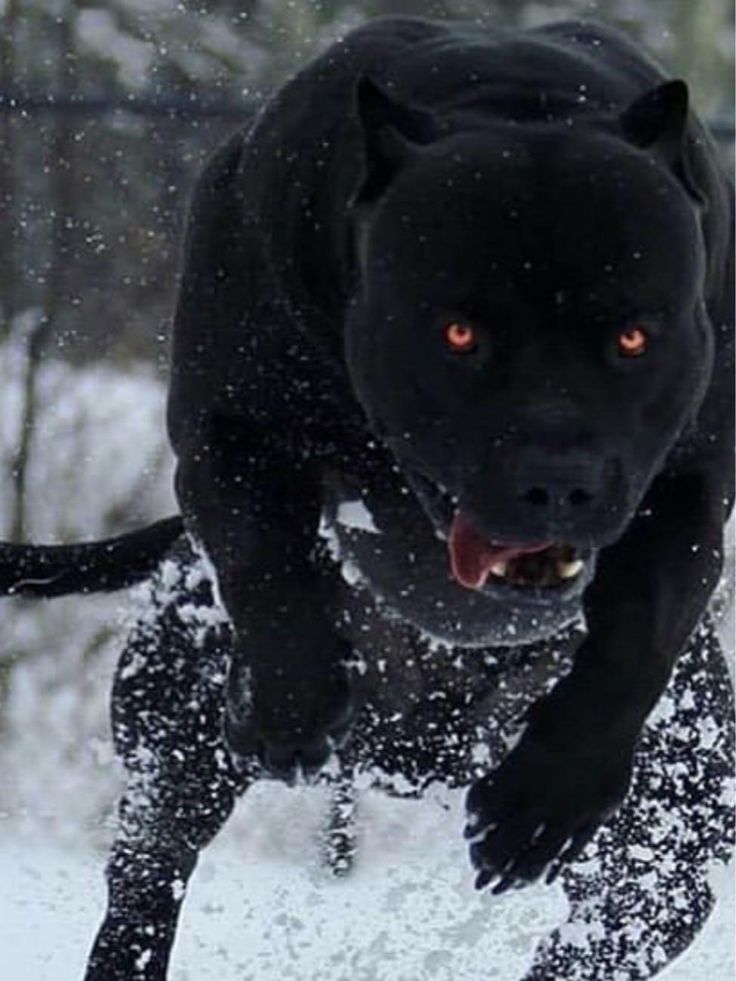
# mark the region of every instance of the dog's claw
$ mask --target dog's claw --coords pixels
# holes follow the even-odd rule
[[[497,877],[497,873],[490,870],[483,870],[477,875],[474,886],[476,890],[482,890]]]
[[[509,874],[502,877],[498,883],[494,885],[491,891],[493,895],[500,895],[513,888],[519,888],[522,884],[512,875]]]
[[[554,883],[558,877],[563,867],[563,863],[559,860],[550,867],[545,877],[544,881],[546,885],[550,885]]]
[[[488,834],[492,833],[498,828],[498,822],[493,822],[489,824],[484,824],[480,819],[469,824],[464,828],[463,837],[471,844],[481,840]]]

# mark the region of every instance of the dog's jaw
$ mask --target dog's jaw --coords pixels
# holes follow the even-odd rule
[[[526,598],[553,601],[579,594],[590,578],[595,550],[552,540],[541,542],[510,542],[486,538],[475,528],[472,521],[462,510],[459,497],[414,468],[406,469],[406,480],[431,523],[438,538],[447,543],[449,567],[454,580],[465,588],[499,596],[511,591]]]
[[[584,564],[574,548],[550,542],[532,543],[512,543],[488,541],[479,533],[463,511],[458,510],[454,516],[450,530],[448,544],[452,572],[456,581],[465,588],[481,589],[491,576],[520,586],[533,585],[545,587],[557,585],[561,582],[573,579],[582,569]]]

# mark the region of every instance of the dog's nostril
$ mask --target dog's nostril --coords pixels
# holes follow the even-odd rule
[[[548,488],[541,486],[535,486],[530,488],[520,496],[520,500],[534,507],[548,507],[556,500],[562,507],[566,504],[574,508],[582,507],[589,504],[594,496],[583,488],[576,488],[566,494],[562,492],[559,497],[553,495]]]
[[[568,498],[569,502],[572,506],[581,506],[589,503],[592,499],[592,494],[582,489],[575,489],[570,493]]]
[[[523,497],[529,504],[536,506],[548,506],[550,499],[548,491],[542,487],[531,487]]]

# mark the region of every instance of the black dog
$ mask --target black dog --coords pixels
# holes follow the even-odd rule
[[[338,532],[343,553],[353,558],[378,596],[405,621],[464,647],[533,639],[568,624],[582,603],[589,630],[569,675],[535,706],[523,739],[501,768],[471,789],[472,828],[495,827],[472,851],[484,881],[501,872],[506,883],[535,876],[571,840],[575,849],[622,798],[629,782],[633,747],[719,577],[723,525],[732,494],[730,215],[728,190],[704,132],[688,115],[685,84],[669,82],[632,46],[606,30],[568,23],[521,35],[398,19],[370,23],[325,53],[278,92],[248,135],[234,138],[206,172],[195,199],[174,337],[169,427],[178,462],[177,490],[185,521],[215,566],[220,592],[235,629],[234,688],[247,664],[254,705],[243,717],[229,704],[229,740],[245,755],[258,746],[268,767],[280,773],[321,765],[357,710],[347,667],[351,652],[328,614],[330,586],[316,574],[312,557],[322,510],[360,498],[379,532]]]
[[[707,135],[688,110],[686,85],[665,79],[640,50],[608,28],[571,22],[523,33],[396,18],[369,22],[301,71],[270,100],[247,133],[232,138],[203,175],[193,205],[174,339],[168,428],[178,461],[177,491],[186,529],[211,562],[230,625],[196,632],[176,605],[186,593],[188,609],[213,610],[210,588],[191,555],[177,552],[175,601],[157,588],[156,617],[134,637],[115,689],[116,738],[135,779],[110,869],[110,907],[92,955],[89,979],[164,978],[183,884],[201,847],[222,824],[238,791],[263,770],[286,779],[318,771],[337,746],[346,768],[372,762],[421,782],[431,773],[462,784],[474,774],[467,756],[479,733],[490,740],[523,711],[527,727],[509,754],[490,746],[493,769],[475,779],[468,797],[472,862],[496,892],[557,872],[574,858],[625,797],[645,719],[662,694],[719,578],[723,527],[732,499],[733,309],[732,196]],[[332,536],[332,554],[358,568],[363,585],[348,589],[318,535],[321,519]],[[711,637],[691,652],[689,680],[718,672]],[[601,947],[589,975],[572,960],[539,977],[603,977],[610,961]],[[701,705],[727,727],[728,688],[719,675],[715,709]],[[397,715],[403,716],[388,751],[377,734]],[[145,653],[145,682],[125,683],[140,652]],[[726,743],[719,745],[711,772],[728,771]],[[431,681],[445,693],[441,708],[424,700]],[[588,632],[576,642],[571,626],[582,611]],[[436,664],[423,637],[428,632],[441,642]],[[668,925],[667,956],[684,943]],[[518,696],[504,709],[497,692],[515,688]],[[660,967],[653,946],[643,974]],[[219,677],[228,663],[226,697]]]

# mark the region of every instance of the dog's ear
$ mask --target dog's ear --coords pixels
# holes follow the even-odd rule
[[[688,112],[689,98],[687,84],[680,80],[673,80],[658,86],[636,99],[620,116],[621,125],[627,138],[637,146],[655,148],[671,162],[679,155],[683,144]]]
[[[689,91],[686,83],[681,80],[672,80],[651,89],[631,103],[619,118],[625,137],[636,146],[652,150],[672,169],[684,187],[696,202],[702,203],[703,197],[688,169],[684,151],[685,147],[689,105]]]
[[[363,168],[361,182],[352,199],[352,204],[368,204],[378,199],[395,176],[420,153],[420,147],[435,140],[440,132],[440,125],[435,115],[428,110],[406,104],[388,92],[367,76],[362,76],[355,87],[355,109],[362,135]]]

